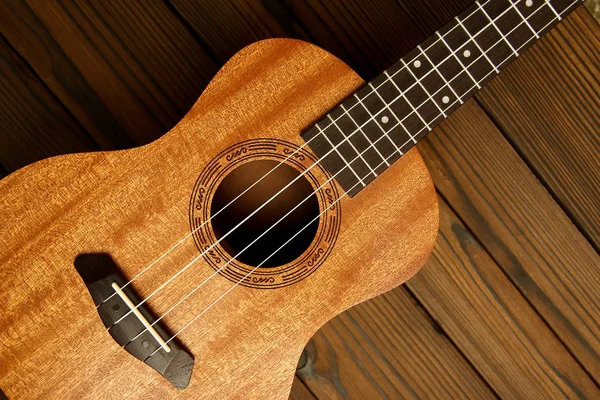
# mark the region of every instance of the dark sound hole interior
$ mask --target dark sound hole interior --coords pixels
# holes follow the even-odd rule
[[[286,164],[279,165],[279,161],[267,160],[250,161],[238,167],[229,173],[219,185],[212,200],[211,208],[212,228],[218,240],[227,235],[220,243],[230,256],[243,263],[264,268],[271,268],[291,262],[300,256],[310,245],[315,236],[318,227],[319,205],[313,188],[305,176],[301,177],[273,199],[269,201],[272,197],[301,174],[298,170]],[[264,207],[237,228],[234,228],[265,203]],[[257,184],[227,207],[230,202],[259,180]],[[277,250],[289,240],[285,246]],[[217,213],[226,206],[224,211]]]

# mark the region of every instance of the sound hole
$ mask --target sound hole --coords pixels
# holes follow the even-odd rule
[[[300,256],[310,245],[316,234],[318,226],[319,206],[313,187],[304,176],[297,178],[301,173],[291,166],[271,160],[257,160],[241,165],[229,173],[218,186],[211,204],[212,227],[217,239],[225,238],[219,243],[230,256],[243,263],[264,268],[271,268],[291,262]],[[269,200],[292,181],[294,182],[274,198]],[[253,214],[248,220],[242,223],[250,214]],[[242,192],[249,190],[234,201]],[[224,211],[218,212],[225,207]]]

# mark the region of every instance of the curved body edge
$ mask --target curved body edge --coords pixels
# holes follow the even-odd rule
[[[108,252],[130,279],[189,232],[190,196],[199,175],[217,154],[237,143],[257,138],[273,138],[302,146],[300,132],[363,84],[362,79],[338,58],[315,46],[298,40],[270,39],[245,47],[222,68],[186,116],[168,134],[148,145],[130,150],[61,156],[34,163],[0,181],[0,358],[0,386],[9,398],[238,398],[283,399],[288,397],[298,359],[307,341],[323,324],[349,307],[394,288],[413,276],[425,263],[433,248],[438,228],[437,196],[427,169],[417,150],[413,149],[355,197],[341,199],[341,225],[335,246],[321,266],[307,278],[283,288],[265,290],[238,286],[177,337],[196,359],[189,387],[178,391],[148,366],[133,357],[115,343],[102,325],[88,291],[72,265],[78,253]],[[234,284],[218,275],[162,322],[172,331],[179,330]],[[142,299],[200,253],[191,240],[133,283]],[[187,271],[184,280],[149,300],[148,305],[160,316],[214,270],[201,258]]]

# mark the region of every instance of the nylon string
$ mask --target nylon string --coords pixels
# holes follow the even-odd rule
[[[333,151],[346,140],[350,139],[356,133],[361,132],[361,128],[371,121],[370,119],[354,131],[344,140],[319,159],[298,176],[279,191],[235,226],[218,240],[203,251],[189,262],[181,269],[162,284],[139,303],[138,303],[134,309],[138,308],[180,275],[184,272],[192,265],[244,223],[300,178],[307,172],[313,168]],[[253,242],[241,251],[236,254],[229,262],[214,272],[199,285],[194,291],[198,289],[215,276],[232,261],[263,235],[265,234],[277,225],[283,218],[281,218],[259,237]],[[397,124],[390,128],[390,131],[399,125],[410,116],[416,113],[418,109],[431,99],[430,97],[422,103],[414,108],[412,112],[406,116]],[[421,83],[418,79],[414,84],[409,87],[392,101],[388,105],[388,106],[400,99],[413,87]],[[470,36],[474,39],[493,23],[493,21],[481,29],[477,34]],[[114,324],[119,323],[134,311],[130,310],[115,322]],[[348,167],[354,161],[373,146],[369,146],[361,153],[347,164]],[[323,185],[319,189],[311,194],[300,203],[297,207],[303,203],[320,189]],[[474,60],[465,68],[469,67],[479,60],[483,55]],[[494,20],[495,21],[503,16],[510,9],[507,9]],[[346,168],[344,168],[330,178],[325,184],[336,176]],[[442,63],[454,56],[452,53],[445,59],[440,63]],[[382,110],[373,116],[373,119],[379,115],[384,110]],[[460,73],[449,81],[450,83],[460,75]],[[435,95],[445,88],[443,87],[432,95]],[[428,74],[434,71],[430,71],[420,79],[424,79]],[[468,44],[466,43],[456,50],[457,51]],[[395,74],[399,73],[402,69],[397,72],[388,78],[391,79]],[[502,41],[500,40],[491,47],[492,48]],[[472,15],[476,12],[472,12],[465,20]],[[424,130],[420,130],[415,136],[421,133]],[[408,133],[413,141],[414,137]],[[373,145],[383,138],[383,137],[376,141]],[[519,27],[522,23],[513,29],[513,30]],[[518,0],[515,4],[516,4],[522,0]],[[287,217],[293,210],[286,215]],[[115,295],[113,293],[109,298]],[[451,107],[449,105],[446,109]]]
[[[167,344],[174,340],[177,336],[209,310],[249,276],[257,269],[266,262],[292,240],[305,229],[322,215],[328,209],[326,209],[307,224],[299,231],[264,260],[230,288],[223,294],[178,331],[166,342]],[[341,195],[332,205],[337,203],[349,192],[361,182],[358,182]],[[557,13],[557,18],[561,18],[563,14],[567,12],[579,0],[576,0],[568,6],[563,13]],[[532,15],[533,15],[545,5],[549,5],[548,0],[544,0],[544,4],[536,9]],[[535,37],[527,40],[524,44],[519,47],[517,51],[519,51],[529,43]],[[385,161],[396,154],[392,154],[374,168],[376,169],[385,163]],[[542,32],[550,25],[556,21],[552,20],[539,31]],[[484,81],[490,75],[496,72],[492,71],[478,82],[479,83]],[[460,100],[458,99],[447,106],[446,110],[450,108]],[[528,21],[526,19],[515,27],[509,34],[516,29],[522,24]],[[148,357],[150,357],[160,350],[160,346]],[[503,40],[500,40],[490,47],[490,49],[494,47]],[[502,61],[499,65],[509,60],[512,55]],[[477,87],[477,84],[468,89],[465,93]],[[415,135],[416,136],[427,128],[424,128]],[[443,115],[443,113],[434,118],[434,120]],[[405,144],[409,143],[412,140],[408,140]],[[513,4],[518,4],[519,0]],[[357,156],[353,161],[359,157]],[[166,314],[161,317],[162,319]],[[501,14],[498,18],[502,16]]]
[[[150,325],[153,326],[180,304],[188,298],[209,280],[217,274],[226,266],[252,245],[307,200],[316,193],[342,171],[349,167],[349,165],[360,157],[368,150],[374,147],[374,145],[386,136],[384,135],[365,149],[364,151],[360,153],[351,161],[346,163],[347,167],[344,168],[330,178],[321,186],[275,223],[252,242],[239,252],[223,266],[206,279],[188,294],[173,306],[159,318]],[[170,338],[166,343],[170,342],[186,328],[199,318],[261,266],[277,253],[280,250],[321,216],[321,215],[329,209],[327,208],[307,224],[299,231],[264,260],[217,299]],[[196,231],[193,231],[181,240],[174,246],[125,284],[122,288],[127,286],[148,269],[182,243],[185,239],[190,237]],[[136,309],[140,306],[158,291],[186,269],[194,262],[209,250],[205,250],[200,256],[196,257],[181,270],[142,301],[134,308]],[[241,196],[286,161],[288,157],[271,170],[241,194],[221,209],[214,215],[195,230],[200,228]],[[426,101],[414,108],[414,111],[409,114],[391,128],[388,132],[400,125],[403,121],[414,113],[435,95],[450,86],[449,84],[461,74],[459,74],[446,83],[448,84],[431,95]],[[301,176],[310,170],[321,160],[331,153],[335,149],[332,149],[325,155],[318,160],[301,175],[294,180],[261,206],[263,207]],[[470,37],[474,39],[511,9],[509,8],[493,20],[476,34]],[[458,102],[462,103],[462,99],[457,96],[456,100],[450,104],[443,110],[440,108],[441,114],[435,117],[434,120],[445,115],[445,111],[451,108]],[[517,26],[488,49],[488,51],[503,41],[505,37],[509,35],[524,23],[528,23],[527,18],[522,22],[517,25]],[[467,90],[465,94],[471,90],[479,87],[479,83],[485,81],[489,75],[496,72],[494,64],[490,63],[494,69],[478,82],[474,81],[476,85]],[[403,97],[406,92],[416,85],[422,83],[417,78],[417,82],[403,92],[393,101],[386,105],[386,107],[392,104],[397,100]],[[381,84],[377,88],[384,84],[396,74],[403,70],[410,63],[420,57],[420,54],[412,60]],[[357,183],[341,195],[332,205],[338,202],[360,183],[360,180]],[[355,133],[360,132],[365,123],[359,127],[345,139],[339,143],[336,147],[340,145],[354,135]],[[443,35],[436,42],[420,53],[422,54],[434,45],[438,43],[447,34],[460,25],[459,24]],[[429,128],[426,126],[413,136],[405,143],[401,147],[407,144],[422,132]],[[375,170],[385,163],[392,157],[399,154],[395,152],[374,168]],[[487,57],[486,53],[482,52],[480,56],[468,65],[465,69],[469,67],[483,57]],[[231,233],[251,216],[258,211],[254,211],[251,215],[244,220],[229,231],[226,235]],[[551,6],[548,2],[548,0],[544,0],[542,5],[535,10],[532,15],[536,13],[544,6]],[[319,135],[316,135],[295,151],[290,156],[299,151]],[[533,38],[529,38],[518,50],[526,46]],[[130,310],[128,313],[115,322],[115,324],[119,322],[134,310]],[[541,29],[540,33],[555,21],[553,20]],[[578,0],[569,5],[563,13],[569,10]],[[333,125],[336,121],[330,118],[333,122],[323,129],[323,131]],[[476,12],[480,10],[478,9],[462,20],[465,21]],[[514,55],[511,55],[500,63],[500,65],[509,60]],[[384,110],[383,109],[366,122],[368,123]],[[134,340],[148,329],[145,329],[130,341]],[[468,43],[466,43],[451,53],[454,53],[458,51]],[[376,88],[372,86],[372,91],[365,98],[374,93]],[[221,239],[211,246],[211,248],[224,239],[225,234]],[[444,60],[440,64],[455,55],[451,54]],[[424,79],[427,75],[435,70],[435,68],[421,78]],[[357,103],[346,111],[348,111],[360,103]],[[522,0],[517,0],[513,5],[517,4]],[[557,12],[557,17],[560,21],[560,16]],[[151,356],[161,348],[159,347],[155,352],[150,355]],[[105,300],[105,301],[111,298],[114,294]],[[490,1],[492,0],[488,0],[484,5]],[[344,113],[338,119],[345,115]],[[479,5],[480,9],[483,6]]]
[[[178,247],[186,240],[192,236],[196,232],[209,222],[256,185],[283,164],[309,144],[313,140],[320,135],[324,135],[325,131],[331,127],[341,118],[354,108],[360,104],[360,101],[358,103],[352,106],[343,114],[324,127],[321,132],[306,142],[278,164],[258,180],[246,189],[199,226],[186,235],[164,253],[148,265],[121,287],[122,290],[129,285]],[[284,190],[307,172],[330,154],[342,144],[348,140],[356,131],[344,139],[323,156],[319,159],[304,172],[287,186],[283,188],[280,192]],[[375,88],[362,99],[361,100],[365,100],[369,96],[377,89],[389,81],[393,77],[405,69],[404,66]],[[185,268],[196,261],[211,249],[222,240],[225,238],[223,237],[212,246],[204,250],[200,256],[200,257],[194,258]],[[263,204],[261,207],[263,207],[276,197],[280,193],[278,192]],[[423,51],[427,51],[442,39],[438,39]],[[100,303],[98,306],[112,298],[117,293],[114,293]],[[457,25],[443,35],[441,36],[444,37],[458,27]],[[478,11],[478,9],[467,16],[465,19],[466,20]],[[417,82],[405,90],[408,91],[417,84]],[[418,55],[408,63],[409,64],[418,58]],[[423,78],[427,76],[434,71],[429,71]],[[228,234],[237,228],[237,226],[232,228]],[[362,128],[366,124],[362,124],[358,129]],[[517,0],[516,4],[523,0]],[[492,0],[487,0],[484,5],[490,1]],[[154,291],[149,297],[155,294]],[[473,38],[477,36],[480,32],[473,37]],[[444,60],[445,62],[449,57]],[[377,114],[372,118],[374,119]]]

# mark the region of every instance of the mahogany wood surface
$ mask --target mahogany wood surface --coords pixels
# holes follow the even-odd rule
[[[510,67],[473,101],[442,125],[420,146],[437,188],[449,206],[443,206],[440,241],[429,264],[410,284],[349,311],[327,325],[313,337],[297,379],[316,398],[438,397],[463,391],[464,397],[592,397],[597,389],[599,354],[597,339],[599,312],[592,296],[598,293],[597,269],[598,229],[597,138],[598,62],[592,57],[600,52],[597,25],[582,7]],[[284,35],[314,42],[341,58],[369,80],[470,4],[471,0],[300,2],[291,1],[197,2],[174,0],[170,2],[149,2],[140,8],[123,2],[95,3],[3,2],[0,17],[0,31],[8,45],[10,80],[3,67],[3,87],[15,89],[0,92],[3,113],[24,123],[2,124],[2,137],[35,138],[37,145],[6,147],[2,138],[0,156],[23,164],[5,167],[9,172],[21,165],[54,154],[76,151],[61,140],[82,130],[95,140],[86,150],[121,148],[146,143],[168,131],[189,109],[220,65],[245,45],[264,38]],[[291,393],[298,398],[313,398],[300,388]],[[24,99],[30,106],[16,108],[13,97]],[[384,308],[385,301],[399,305]],[[579,168],[584,158],[589,168]],[[418,374],[406,365],[421,368]],[[523,81],[531,85],[521,92]]]
[[[132,277],[188,231],[188,198],[201,169],[218,153],[235,143],[261,136],[301,144],[300,130],[361,85],[361,79],[343,63],[316,46],[296,40],[274,39],[247,46],[223,67],[188,114],[166,135],[149,145],[132,150],[55,157],[27,166],[1,181],[2,261],[1,303],[6,306],[0,318],[2,350],[0,383],[8,397],[71,397],[114,398],[120,396],[160,398],[176,396],[184,398],[280,398],[288,396],[300,352],[313,333],[335,315],[360,302],[394,288],[415,274],[426,261],[437,236],[438,210],[434,188],[418,151],[409,151],[397,165],[395,174],[387,174],[368,187],[360,198],[342,198],[339,205],[344,212],[335,250],[327,259],[325,265],[302,282],[272,291],[241,287],[234,289],[179,337],[198,361],[188,388],[180,392],[117,346],[107,334],[72,263],[75,255],[87,252],[108,252],[120,264],[124,275]],[[233,284],[219,275],[162,321],[176,333]],[[149,302],[159,316],[214,271],[202,259]],[[142,299],[148,296],[165,277],[173,276],[198,251],[192,239],[134,283]],[[378,243],[365,253],[362,242]]]

